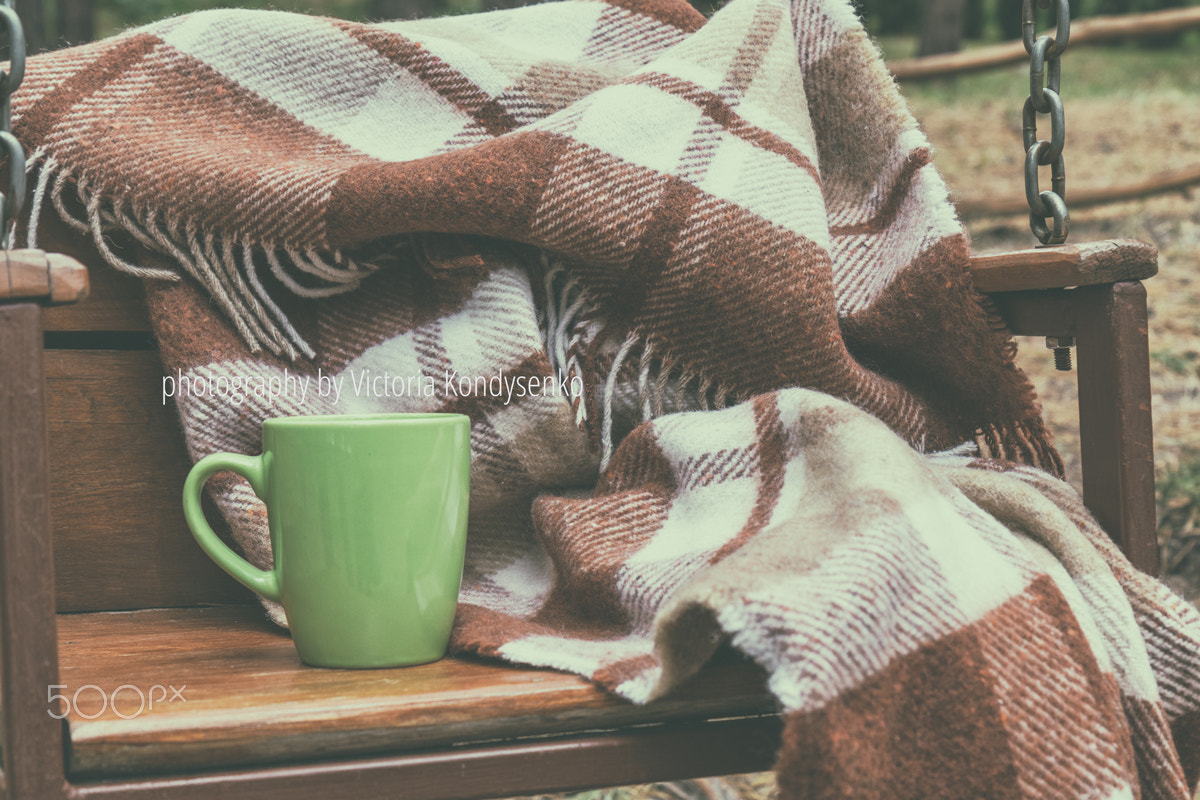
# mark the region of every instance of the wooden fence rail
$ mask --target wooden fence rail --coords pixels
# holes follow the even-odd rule
[[[1105,16],[1079,20],[1071,23],[1070,45],[1116,41],[1134,37],[1165,34],[1200,27],[1200,7],[1186,7],[1135,15]],[[1021,41],[1015,41],[954,53],[888,61],[888,67],[898,81],[916,81],[984,70],[1029,60]]]
[[[1192,186],[1200,184],[1200,164],[1183,168],[1161,172],[1145,179],[1107,187],[1092,188],[1086,187],[1069,191],[1066,199],[1071,210],[1108,204],[1176,191],[1187,194]],[[954,203],[959,214],[964,217],[996,216],[1028,213],[1029,209],[1025,196],[1007,197],[982,196],[978,197],[964,196]]]

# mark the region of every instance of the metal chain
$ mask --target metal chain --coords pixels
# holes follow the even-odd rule
[[[7,160],[8,176],[6,191],[0,192],[0,246],[8,250],[14,225],[21,212],[25,198],[25,157],[23,147],[11,132],[11,97],[24,78],[26,50],[23,29],[18,13],[12,8],[13,0],[5,0],[0,6],[0,23],[10,48],[10,62],[8,71],[0,70],[0,156]]]
[[[1057,26],[1054,37],[1046,35],[1035,38],[1036,20],[1032,0],[1023,0],[1022,17],[1022,30],[1025,49],[1030,55],[1030,93],[1023,107],[1023,141],[1026,152],[1025,167],[1025,192],[1030,211],[1030,227],[1044,246],[1062,244],[1067,237],[1070,222],[1065,200],[1066,171],[1062,153],[1065,141],[1065,117],[1060,93],[1061,71],[1060,57],[1067,47],[1070,33],[1069,0],[1038,0],[1042,8],[1054,7]],[[1049,114],[1051,132],[1049,140],[1037,138],[1037,114]],[[1051,166],[1051,190],[1040,191],[1038,169],[1042,166]]]

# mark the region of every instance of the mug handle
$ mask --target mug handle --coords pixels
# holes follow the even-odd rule
[[[190,530],[201,547],[213,561],[230,575],[251,590],[272,601],[281,602],[281,594],[278,577],[275,571],[265,571],[255,567],[238,555],[218,537],[206,520],[201,505],[201,492],[206,481],[215,473],[226,470],[235,472],[248,480],[257,496],[261,499],[265,493],[266,476],[262,456],[250,456],[219,452],[204,457],[192,467],[185,482],[183,492],[183,511]]]

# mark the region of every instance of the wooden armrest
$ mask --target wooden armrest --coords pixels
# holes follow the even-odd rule
[[[0,301],[16,299],[42,301],[52,305],[75,303],[85,298],[89,291],[89,278],[87,268],[76,259],[66,255],[30,249],[4,251],[0,260],[3,264],[0,280]]]
[[[1134,240],[1123,239],[1047,247],[1021,251],[985,254],[971,256],[970,267],[979,291],[987,293],[1068,287],[1140,280],[1157,273],[1157,250],[1153,245]]]

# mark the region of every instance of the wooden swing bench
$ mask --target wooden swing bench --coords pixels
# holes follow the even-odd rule
[[[341,797],[484,798],[769,770],[782,729],[760,669],[732,658],[711,664],[675,696],[640,708],[616,699],[576,676],[456,658],[400,670],[342,671],[302,667],[286,634],[272,627],[249,594],[218,570],[194,543],[181,517],[180,490],[189,465],[173,407],[160,404],[162,371],[138,282],[94,261],[64,233],[58,241],[90,267],[90,298],[68,306],[87,292],[87,273],[66,261],[9,257],[0,275],[0,618],[3,797],[10,798],[337,798]],[[972,267],[978,286],[992,296],[1016,334],[1075,338],[1077,353],[1085,501],[1137,567],[1157,570],[1145,291],[1138,281],[1156,272],[1156,252],[1145,244],[1122,241],[975,257]]]

